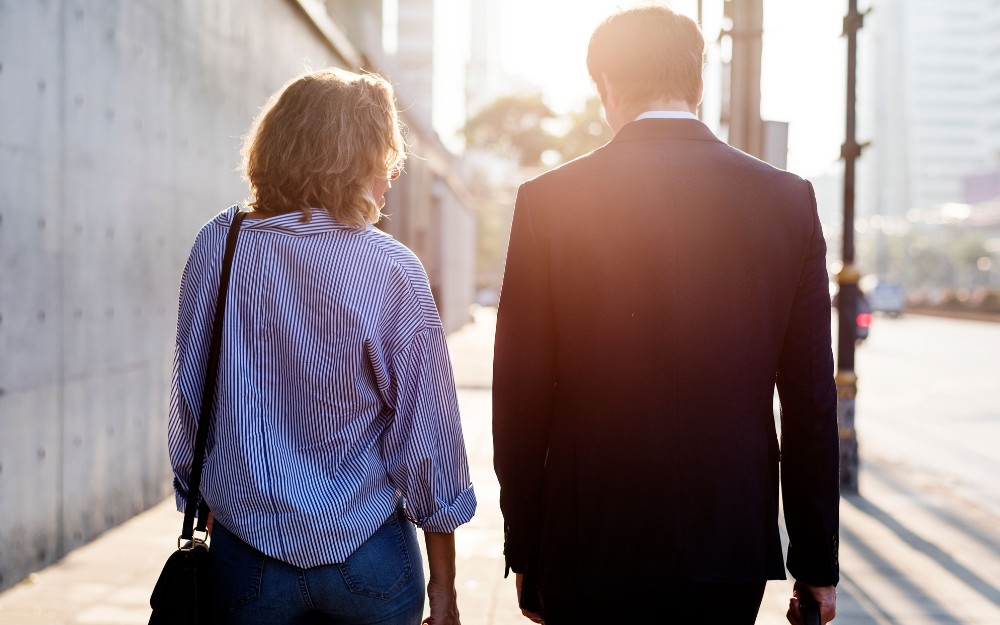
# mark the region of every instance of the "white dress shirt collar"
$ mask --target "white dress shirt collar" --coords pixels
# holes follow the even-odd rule
[[[674,111],[655,110],[644,112],[635,118],[635,122],[642,119],[658,118],[663,119],[689,119],[698,120],[697,116],[690,112],[686,111]]]

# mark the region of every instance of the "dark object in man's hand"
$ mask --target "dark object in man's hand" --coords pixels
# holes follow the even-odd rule
[[[799,598],[799,608],[802,619],[803,625],[821,625],[819,606],[813,597],[807,593],[803,593]]]

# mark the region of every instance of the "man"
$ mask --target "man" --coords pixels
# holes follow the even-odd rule
[[[508,567],[517,574],[520,604],[527,617],[548,623],[754,623],[766,580],[784,578],[777,514],[780,458],[785,519],[790,541],[787,564],[799,595],[807,593],[819,602],[824,622],[834,618],[838,528],[838,446],[825,249],[811,184],[724,145],[692,113],[701,101],[704,40],[696,24],[664,7],[650,6],[618,12],[600,25],[590,40],[587,63],[616,137],[604,147],[524,184],[518,193],[499,309],[494,367],[495,468],[500,482]],[[771,408],[775,384],[782,404],[780,452]],[[791,599],[788,618],[799,623],[798,599]]]

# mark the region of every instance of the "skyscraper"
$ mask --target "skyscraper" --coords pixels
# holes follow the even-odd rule
[[[434,0],[398,0],[397,51],[395,57],[395,64],[402,72],[415,106],[421,110],[425,118],[429,119],[433,108],[434,40]]]
[[[860,85],[862,126],[861,136],[873,141],[864,158],[862,212],[891,218],[903,218],[910,209],[926,209],[962,200],[962,179],[996,166],[1000,155],[1000,30],[1000,0],[877,0],[866,23],[862,58],[869,61],[868,80]]]
[[[502,8],[499,0],[478,0],[472,4],[470,18],[470,41],[469,60],[466,79],[466,106],[467,114],[472,115],[510,88],[505,87],[501,57],[502,51],[501,40]]]

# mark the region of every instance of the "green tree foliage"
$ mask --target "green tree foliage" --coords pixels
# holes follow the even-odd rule
[[[596,97],[591,97],[585,104],[583,110],[571,113],[569,117],[569,129],[561,139],[558,149],[564,161],[572,159],[592,151],[610,141],[613,136],[611,129],[604,121],[601,100]]]
[[[503,96],[494,101],[468,120],[463,130],[468,147],[487,150],[502,154],[513,154],[523,166],[533,167],[541,165],[546,152],[558,153],[557,162],[564,162],[593,150],[610,140],[612,133],[603,120],[600,100],[595,97],[588,100],[582,110],[560,116],[553,112],[544,102],[541,94]],[[556,133],[549,129],[556,127],[567,128],[564,133]]]
[[[468,147],[515,155],[523,166],[536,166],[541,164],[543,153],[555,147],[555,137],[544,128],[544,122],[556,118],[555,113],[544,103],[541,94],[501,96],[466,121],[463,131]]]

